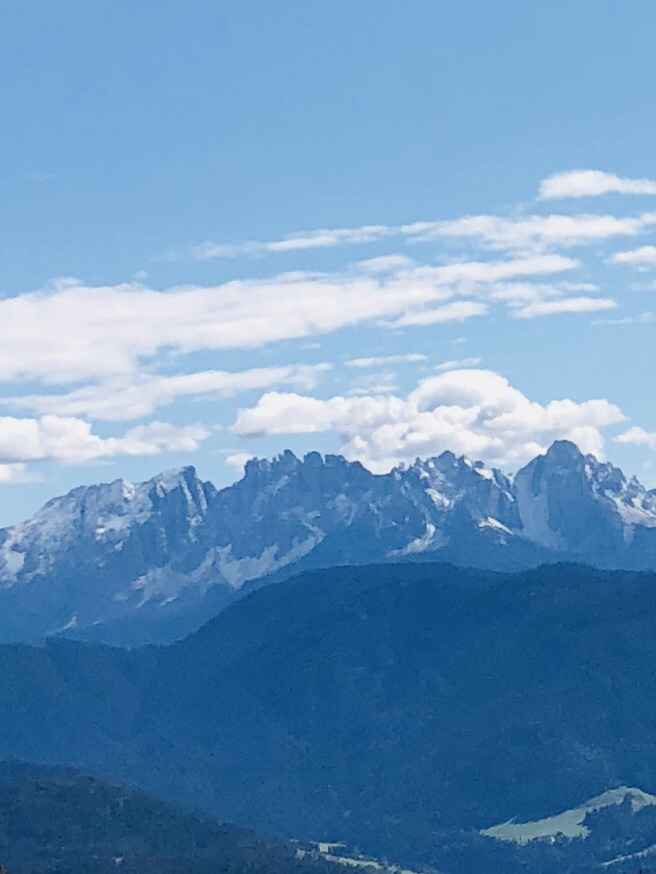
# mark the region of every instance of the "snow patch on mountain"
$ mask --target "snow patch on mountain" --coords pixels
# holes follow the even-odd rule
[[[656,797],[638,788],[621,786],[609,790],[598,796],[590,799],[577,807],[537,821],[518,823],[515,819],[481,830],[481,834],[503,841],[524,844],[537,839],[554,838],[559,835],[571,838],[586,838],[590,832],[584,822],[588,814],[606,807],[622,804],[628,795],[634,813],[645,807],[656,805]]]
[[[656,854],[656,845],[653,845],[631,854],[619,856],[611,860],[601,863],[600,867],[605,869],[628,861],[643,859]]]
[[[286,552],[280,555],[280,548],[276,545],[267,546],[258,556],[245,556],[238,558],[232,557],[232,546],[216,549],[218,559],[217,565],[223,579],[235,589],[239,589],[245,582],[265,576],[296,562],[311,552],[323,539],[325,535],[320,530],[316,530],[303,540],[294,541],[293,546]]]
[[[47,503],[32,519],[0,532],[0,589],[8,612],[20,600],[31,636],[39,635],[77,615],[80,627],[128,616],[148,604],[184,608],[203,599],[213,586],[223,587],[228,601],[249,582],[295,567],[307,557],[316,566],[436,555],[446,549],[451,560],[504,569],[560,557],[613,567],[656,568],[656,491],[648,491],[635,479],[627,480],[619,469],[582,454],[574,444],[561,440],[510,478],[500,471],[449,452],[377,475],[341,456],[310,452],[301,459],[288,450],[271,460],[253,459],[246,464],[243,479],[219,491],[199,479],[192,467],[168,471],[140,484],[122,480],[76,489]]]
[[[8,586],[15,582],[17,576],[23,567],[25,560],[25,553],[20,550],[20,543],[14,528],[0,547],[0,587],[4,586]]]
[[[401,549],[389,551],[387,554],[389,558],[401,557],[419,554],[440,548],[447,545],[448,539],[442,532],[438,531],[434,524],[428,522],[424,533],[420,536],[410,541],[406,546]]]
[[[507,535],[513,536],[516,532],[492,517],[488,516],[479,522],[479,528],[489,528]]]

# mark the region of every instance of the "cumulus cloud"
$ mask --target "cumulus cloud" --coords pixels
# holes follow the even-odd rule
[[[83,387],[64,394],[25,395],[0,399],[0,403],[14,408],[70,416],[85,416],[96,420],[113,421],[131,420],[147,416],[159,408],[173,403],[181,397],[206,396],[231,397],[241,392],[268,388],[277,385],[289,385],[306,389],[314,388],[320,375],[332,367],[327,362],[316,365],[294,365],[236,371],[206,371],[168,376],[141,375],[127,380],[117,380]]]
[[[611,257],[611,262],[618,264],[626,264],[640,268],[645,268],[656,267],[656,246],[651,245],[647,245],[636,249],[617,253]]]
[[[342,450],[348,457],[361,460],[375,470],[384,471],[399,463],[448,449],[507,467],[515,467],[542,451],[556,438],[568,438],[576,441],[584,451],[603,453],[603,428],[625,421],[620,408],[604,399],[576,402],[567,398],[542,404],[530,400],[503,377],[493,371],[469,369],[451,371],[422,380],[414,391],[404,397],[395,396],[332,397],[324,400],[294,393],[271,392],[263,395],[254,407],[240,410],[233,427],[235,434],[250,437],[278,434],[336,432],[341,438]]]
[[[563,172],[554,174],[541,181],[538,198],[542,200],[572,198],[591,197],[613,193],[643,195],[656,195],[656,180],[627,178],[597,170],[588,169]]]
[[[134,456],[151,456],[166,451],[179,451],[188,452],[196,450],[209,435],[208,429],[201,425],[176,426],[165,422],[153,422],[133,428],[120,437],[102,437],[92,432],[90,424],[79,418],[49,415],[37,418],[0,417],[0,463],[16,471],[16,465],[23,465],[27,462],[52,460],[64,463],[75,464],[123,455]]]

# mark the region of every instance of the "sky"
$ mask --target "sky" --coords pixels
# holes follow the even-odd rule
[[[652,380],[656,321],[656,130],[653,47],[656,7],[650,0],[529,3],[342,2],[157,2],[8,0],[0,14],[0,272],[0,525],[18,522],[50,498],[80,484],[125,478],[140,480],[188,463],[220,487],[240,477],[245,458],[294,451],[340,452],[379,471],[448,449],[513,471],[563,436],[656,487],[656,415]]]

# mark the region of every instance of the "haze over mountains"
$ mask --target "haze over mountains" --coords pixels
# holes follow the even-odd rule
[[[288,451],[272,460],[251,460],[241,481],[219,491],[211,483],[201,481],[192,467],[166,473],[138,485],[123,480],[77,489],[46,504],[32,519],[0,532],[0,641],[28,640],[58,633],[122,643],[172,640],[196,628],[236,598],[261,583],[275,581],[309,568],[392,560],[440,560],[489,569],[512,570],[558,560],[579,561],[606,568],[647,569],[656,567],[656,495],[614,466],[581,453],[574,444],[561,440],[511,478],[499,471],[448,452],[378,476],[344,457],[313,452],[300,459]]]

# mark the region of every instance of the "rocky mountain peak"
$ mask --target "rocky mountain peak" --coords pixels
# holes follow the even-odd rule
[[[549,462],[553,464],[567,466],[577,465],[583,463],[584,456],[580,449],[574,442],[567,440],[558,440],[553,442],[545,454],[544,458]]]
[[[306,568],[420,556],[494,568],[524,567],[538,561],[565,559],[615,567],[656,567],[656,491],[648,492],[635,477],[628,481],[620,469],[583,453],[571,441],[558,441],[510,479],[499,470],[448,451],[379,476],[340,455],[307,452],[301,459],[289,449],[271,459],[250,459],[241,480],[218,491],[190,466],[166,472],[139,484],[123,480],[75,489],[50,501],[28,521],[0,531],[0,593],[12,591],[18,600],[2,607],[7,616],[24,612],[24,622],[38,634],[75,623],[82,625],[150,615],[153,619],[192,606],[202,620],[217,607],[202,607],[207,592],[224,593],[207,602],[222,605],[259,579],[285,576]]]

